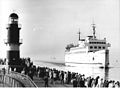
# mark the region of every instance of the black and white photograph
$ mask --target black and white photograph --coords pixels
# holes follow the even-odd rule
[[[32,87],[36,88],[43,87],[73,87],[96,88],[120,88],[120,25],[119,27],[120,21],[120,0],[0,0],[0,87]]]

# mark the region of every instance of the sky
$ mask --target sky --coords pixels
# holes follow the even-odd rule
[[[119,44],[120,46],[120,39],[119,18],[119,0],[0,0],[0,56],[2,57],[6,57],[6,45],[5,45],[3,40],[7,38],[7,32],[6,28],[9,20],[9,15],[14,12],[18,14],[19,18],[19,22],[22,26],[22,28],[20,31],[20,38],[23,39],[23,43],[20,47],[20,53],[21,57],[31,57],[34,59],[42,59],[46,60],[50,59],[51,61],[54,57],[58,59],[58,60],[62,60],[64,61],[65,48],[67,44],[72,43],[77,44],[78,40],[78,35],[77,33],[80,28],[81,34],[81,38],[85,38],[85,36],[92,35],[92,29],[91,25],[93,21],[93,19],[96,26],[96,34],[98,38],[102,39],[106,37],[108,42],[111,44],[110,51],[110,60],[113,61],[117,60],[119,57],[120,49]]]

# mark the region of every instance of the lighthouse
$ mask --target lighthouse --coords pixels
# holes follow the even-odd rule
[[[5,43],[7,47],[7,57],[6,58],[8,62],[7,63],[9,67],[12,71],[16,69],[16,70],[20,70],[19,69],[21,63],[20,62],[20,45],[22,44],[22,40],[20,38],[20,33],[21,25],[19,24],[18,23],[19,18],[17,14],[15,13],[11,13],[13,14],[10,14],[9,18],[9,22],[7,28],[6,27],[7,31],[7,38],[5,42]]]

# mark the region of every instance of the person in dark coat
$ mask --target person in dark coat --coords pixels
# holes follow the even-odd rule
[[[48,87],[48,82],[49,74],[50,73],[46,72],[44,78],[45,83],[45,87]]]
[[[95,85],[96,87],[98,83],[98,79],[101,77],[97,76],[95,80]]]
[[[73,81],[73,87],[77,87],[78,83],[77,79],[75,78]]]
[[[71,72],[68,72],[68,80],[67,84],[70,84],[71,80]]]

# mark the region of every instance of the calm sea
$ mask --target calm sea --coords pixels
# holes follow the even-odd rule
[[[93,77],[100,76],[100,78],[105,78],[103,79],[111,80],[120,81],[120,65],[119,64],[115,65],[113,65],[108,69],[103,69],[98,67],[94,65],[82,65],[71,67],[73,66],[64,66],[64,65],[60,63],[55,63],[49,62],[43,61],[45,62],[41,61],[37,60],[38,61],[34,61],[34,64],[37,66],[43,66],[51,68],[55,68],[61,70],[75,72],[82,74],[85,74],[86,77],[91,76]]]

